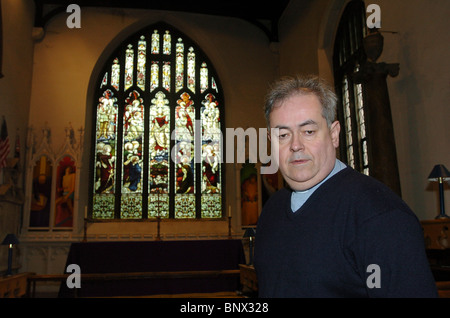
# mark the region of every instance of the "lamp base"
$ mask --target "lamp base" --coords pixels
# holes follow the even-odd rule
[[[445,214],[441,214],[439,215],[434,219],[449,219],[450,217],[450,216],[449,216]]]

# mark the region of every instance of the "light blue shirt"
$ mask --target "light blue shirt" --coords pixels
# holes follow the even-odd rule
[[[327,177],[319,183],[313,187],[309,189],[302,191],[293,191],[291,197],[291,208],[294,213],[302,206],[317,188],[332,176],[346,167],[346,165],[339,160],[337,158],[336,161],[335,165],[333,169]]]

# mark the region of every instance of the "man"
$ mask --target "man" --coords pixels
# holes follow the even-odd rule
[[[323,81],[315,77],[282,78],[275,84],[266,99],[265,114],[269,129],[276,129],[271,132],[271,141],[278,150],[278,162],[279,168],[289,188],[285,188],[272,195],[265,205],[258,222],[255,244],[255,267],[257,272],[260,297],[437,297],[436,286],[425,254],[422,230],[417,218],[404,202],[383,184],[350,168],[336,158],[336,149],[339,145],[340,123],[335,121],[336,107],[336,96]]]

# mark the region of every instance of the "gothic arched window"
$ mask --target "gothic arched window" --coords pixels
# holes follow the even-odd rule
[[[366,118],[367,114],[365,107],[363,95],[363,85],[355,82],[353,78],[353,74],[359,71],[360,66],[365,59],[365,55],[363,45],[363,39],[366,34],[365,21],[365,7],[363,1],[351,1],[346,7],[342,15],[337,31],[333,57],[336,92],[339,97],[338,110],[338,117],[344,132],[341,136],[340,149],[340,158],[350,166],[355,169],[365,174],[369,175],[369,162],[367,132]]]
[[[149,219],[158,217],[179,219],[222,218],[224,168],[222,162],[223,96],[219,81],[212,65],[200,48],[184,34],[164,24],[156,24],[142,30],[131,36],[120,45],[108,59],[98,80],[98,89],[95,97],[93,145],[91,188],[91,219]]]

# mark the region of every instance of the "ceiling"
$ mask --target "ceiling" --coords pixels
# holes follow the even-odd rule
[[[183,0],[91,0],[79,0],[75,1],[59,0],[34,0],[36,6],[35,23],[35,27],[45,27],[46,23],[55,15],[66,11],[68,4],[75,3],[82,7],[97,7],[114,8],[164,10],[202,14],[237,18],[242,19],[259,27],[265,32],[269,40],[273,42],[278,42],[278,23],[281,16],[288,4],[290,0],[280,0],[265,2],[258,0],[197,0],[193,1]]]

